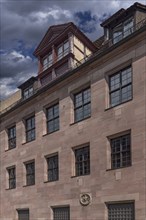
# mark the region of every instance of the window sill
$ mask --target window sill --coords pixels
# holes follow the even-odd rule
[[[43,137],[54,133],[58,131],[59,131],[59,129],[54,131],[53,131],[49,133],[47,133],[41,136],[43,136]]]
[[[83,119],[79,121],[76,121],[70,124],[70,126],[71,126],[75,124],[77,124],[90,118],[91,118],[91,115],[89,116],[88,117]]]
[[[58,179],[56,180],[48,181],[44,181],[44,183],[54,183],[60,180]]]
[[[79,177],[80,178],[85,176],[89,176],[90,174],[91,173],[82,175],[75,176],[71,176],[71,178],[75,178]]]
[[[4,190],[12,190],[16,189],[16,187],[14,188],[7,188]]]
[[[13,148],[7,149],[6,148],[5,152],[10,151],[14,149],[16,149],[16,147]]]
[[[32,185],[23,185],[23,187],[35,186],[35,184],[30,184]]]
[[[129,165],[124,167],[114,168],[106,169],[106,171],[115,171],[121,169],[128,168],[132,166],[133,165]]]
[[[104,111],[106,111],[114,108],[126,103],[132,101],[134,99],[132,98],[124,102],[118,104],[114,106],[111,106],[105,109]]]
[[[23,144],[21,145],[24,145],[31,142],[35,141],[36,139],[33,140],[21,143]]]

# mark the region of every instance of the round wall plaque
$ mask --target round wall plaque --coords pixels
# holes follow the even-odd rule
[[[89,205],[91,201],[91,195],[88,193],[82,193],[84,194],[80,194],[80,203],[85,206]]]

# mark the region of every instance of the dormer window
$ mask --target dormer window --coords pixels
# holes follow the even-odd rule
[[[133,31],[134,22],[133,24],[133,19],[132,17],[130,18],[122,23],[121,23],[114,28],[113,31],[113,42],[114,44],[118,42],[129,35],[133,33],[134,29]]]
[[[53,59],[52,52],[50,52],[45,58],[43,61],[43,70],[45,70],[53,64]]]
[[[58,60],[59,60],[65,56],[69,53],[69,41],[66,41],[64,42],[58,46],[57,50],[57,54]]]
[[[29,98],[32,94],[33,95],[34,90],[33,87],[34,86],[29,86],[29,87],[23,90],[23,98],[25,99]]]

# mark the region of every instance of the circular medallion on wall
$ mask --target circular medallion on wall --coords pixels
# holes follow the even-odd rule
[[[86,206],[90,204],[91,202],[91,195],[88,193],[82,193],[84,194],[80,194],[80,201],[81,205]]]

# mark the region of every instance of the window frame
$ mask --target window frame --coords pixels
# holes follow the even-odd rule
[[[119,205],[120,209],[121,212],[122,207],[123,205],[123,210],[126,206],[127,204],[127,208],[129,206],[131,206],[132,213],[131,220],[135,220],[135,202],[133,201],[121,201],[119,202],[110,202],[106,203],[107,209],[108,220],[112,220],[112,217],[114,217],[115,220],[115,216],[111,216],[113,214],[111,213],[110,212],[110,207],[114,206],[112,207],[114,207],[114,212],[116,209],[116,207],[117,209]],[[127,219],[127,216],[124,217],[126,218],[122,220],[125,220]],[[119,213],[113,213],[114,215],[117,214],[116,215]],[[121,219],[121,216],[119,216],[119,219]],[[124,214],[123,212],[122,216]],[[117,219],[117,216],[116,217]]]
[[[35,123],[35,115],[33,115],[25,119],[25,127],[26,139],[26,143],[33,141],[36,139],[36,133],[35,128],[36,130]],[[27,124],[29,120],[31,120],[30,124],[31,122],[31,128],[28,128],[28,124]],[[29,140],[29,133],[31,133],[31,137]],[[34,118],[34,127],[32,121]],[[32,132],[34,135],[33,139],[32,137]]]
[[[47,134],[50,134],[59,130],[60,128],[60,117],[59,106],[59,102],[56,103],[46,108],[46,120]],[[49,113],[48,113],[50,108],[51,110],[52,108],[53,114],[53,116],[50,120],[49,117]],[[57,105],[58,109],[58,115],[56,116],[54,116],[55,112],[54,114],[54,109]],[[53,130],[49,131],[49,123],[52,122],[53,122]],[[56,118],[58,121],[58,128],[57,126],[56,130],[54,126]]]
[[[49,67],[53,65],[53,53],[51,50],[43,59],[43,71],[44,71],[49,68]],[[45,65],[44,63],[45,59],[47,61]],[[52,56],[52,59],[49,59],[50,56]]]
[[[77,148],[74,149],[75,166],[75,177],[80,176],[90,175],[91,170],[90,169],[90,145],[84,145],[86,146],[81,146]],[[85,160],[84,157],[85,157],[85,153],[88,153],[88,159]],[[76,157],[82,157],[82,160],[78,161],[78,158]],[[86,171],[85,172],[85,165],[89,168],[86,168],[88,170]],[[79,152],[80,150],[81,152],[81,153]],[[87,166],[86,164],[87,162]],[[78,154],[80,155],[77,155]],[[81,169],[83,170],[80,170]]]
[[[7,168],[8,178],[8,189],[15,189],[16,187],[16,167],[14,166],[10,167]],[[14,172],[14,176],[12,177],[10,177],[10,170],[14,170],[13,174]],[[14,185],[12,188],[11,181],[13,182],[14,180]]]
[[[27,99],[34,94],[34,89],[33,85],[28,86],[27,88],[23,89],[23,99]],[[27,96],[26,94],[25,96],[25,92],[28,92]],[[32,89],[32,92],[30,92],[30,89]]]
[[[58,207],[54,206],[56,207],[52,207],[52,210],[53,214],[52,212],[53,216],[53,220],[70,220],[71,219],[70,216],[70,206],[56,206]],[[60,214],[57,214],[56,212],[57,216],[55,216],[55,212],[54,211],[58,209],[66,209],[67,210],[66,215],[69,215],[66,217],[65,218],[63,214],[63,217],[62,214],[60,219],[59,215]]]
[[[74,102],[74,122],[76,123],[84,120],[90,117],[91,117],[91,88],[90,86],[86,88],[85,88],[74,94],[73,100]],[[89,101],[86,103],[84,103],[85,98],[84,97],[84,92],[88,90],[90,90],[90,101]],[[76,96],[78,95],[81,94],[82,98],[82,103],[81,105],[76,107]],[[78,109],[82,109],[83,110],[82,113],[83,111],[82,115],[83,113],[83,118],[82,118],[78,120],[77,119],[76,112]],[[85,117],[84,112],[84,110],[85,112],[84,107],[87,106],[90,105],[90,111],[89,115]]]
[[[20,215],[19,217],[20,212],[26,212],[27,211],[28,218],[27,219],[29,220],[30,219],[30,215],[29,208],[26,208],[22,209],[17,209],[18,216],[18,220],[21,220]],[[25,217],[26,217],[26,216],[25,215]]]
[[[59,60],[66,56],[68,53],[69,55],[70,49],[70,44],[69,39],[66,39],[66,40],[57,46],[57,60]],[[64,47],[66,43],[68,43],[68,47],[66,50]],[[61,49],[62,47],[62,52],[60,53],[58,53],[60,47]]]
[[[109,92],[109,100],[110,108],[112,108],[122,104],[126,102],[128,102],[132,100],[133,98],[133,75],[132,66],[130,65],[120,70],[115,73],[108,76],[109,78],[108,82]],[[122,74],[125,70],[129,70],[127,69],[131,69],[131,81],[127,83],[124,85],[122,85]],[[130,86],[131,86],[131,91],[130,89],[131,95],[131,97],[126,100],[123,100],[122,102],[122,89],[127,87]],[[111,90],[111,78],[119,74],[119,87],[115,89]],[[119,103],[113,104],[112,105],[112,101],[111,94],[112,94],[118,91],[119,91]]]
[[[59,179],[59,157],[58,153],[51,155],[46,157],[47,167],[47,182],[52,182],[60,180]],[[54,160],[55,158],[55,164],[57,159],[57,166],[54,167],[50,167],[49,162],[49,160]],[[51,170],[52,174],[50,175],[52,175],[50,179],[49,171],[50,172]],[[55,172],[55,177],[57,178],[54,178],[54,174]],[[52,165],[54,166],[54,164]]]
[[[26,177],[26,186],[36,185],[35,184],[35,161],[33,160],[34,161],[25,162]],[[31,166],[32,166],[32,163],[33,165],[33,170],[32,167],[31,168],[32,170],[30,171],[32,172],[28,173],[28,166]],[[29,178],[31,175],[31,181],[32,181],[31,183]]]
[[[126,132],[128,133],[122,134],[120,135],[110,139],[110,143],[111,157],[111,169],[113,169],[114,170],[128,167],[132,165],[132,160],[131,145],[131,132]],[[115,146],[113,146],[113,142],[117,140],[121,141],[120,142],[120,151],[116,152],[116,149],[114,154],[113,152],[113,149],[111,149]],[[124,137],[125,139],[126,135],[128,137],[129,145],[129,149],[123,150],[123,145],[121,144]],[[123,165],[123,153],[129,153],[128,157],[129,156],[130,157],[129,162],[127,159],[125,163],[127,164]],[[120,162],[119,167],[117,164],[117,154],[120,154]],[[113,156],[115,155],[116,160],[115,161],[115,166],[114,163]],[[126,147],[127,149],[127,144]]]
[[[8,139],[8,150],[10,150],[16,148],[16,129],[16,125],[14,125],[12,126],[7,129]],[[14,143],[14,146],[13,147],[9,146],[12,144],[10,144],[12,140],[12,143],[14,141],[13,145]],[[11,137],[10,138],[11,134],[10,136],[11,132],[11,129],[13,134],[13,136]],[[15,131],[13,130],[14,128],[15,130]]]
[[[128,18],[114,27],[112,30],[112,40],[113,44],[115,44],[119,42],[123,39],[127,37],[128,36],[133,33],[134,29],[134,17],[132,16]],[[116,33],[116,28],[117,30],[119,26],[120,27],[121,25],[121,34],[115,37],[114,38],[114,33]],[[129,28],[125,31],[124,30],[126,22],[127,24],[131,22],[133,22],[133,26]],[[127,31],[130,31],[128,30],[132,30],[132,33],[126,34]]]

